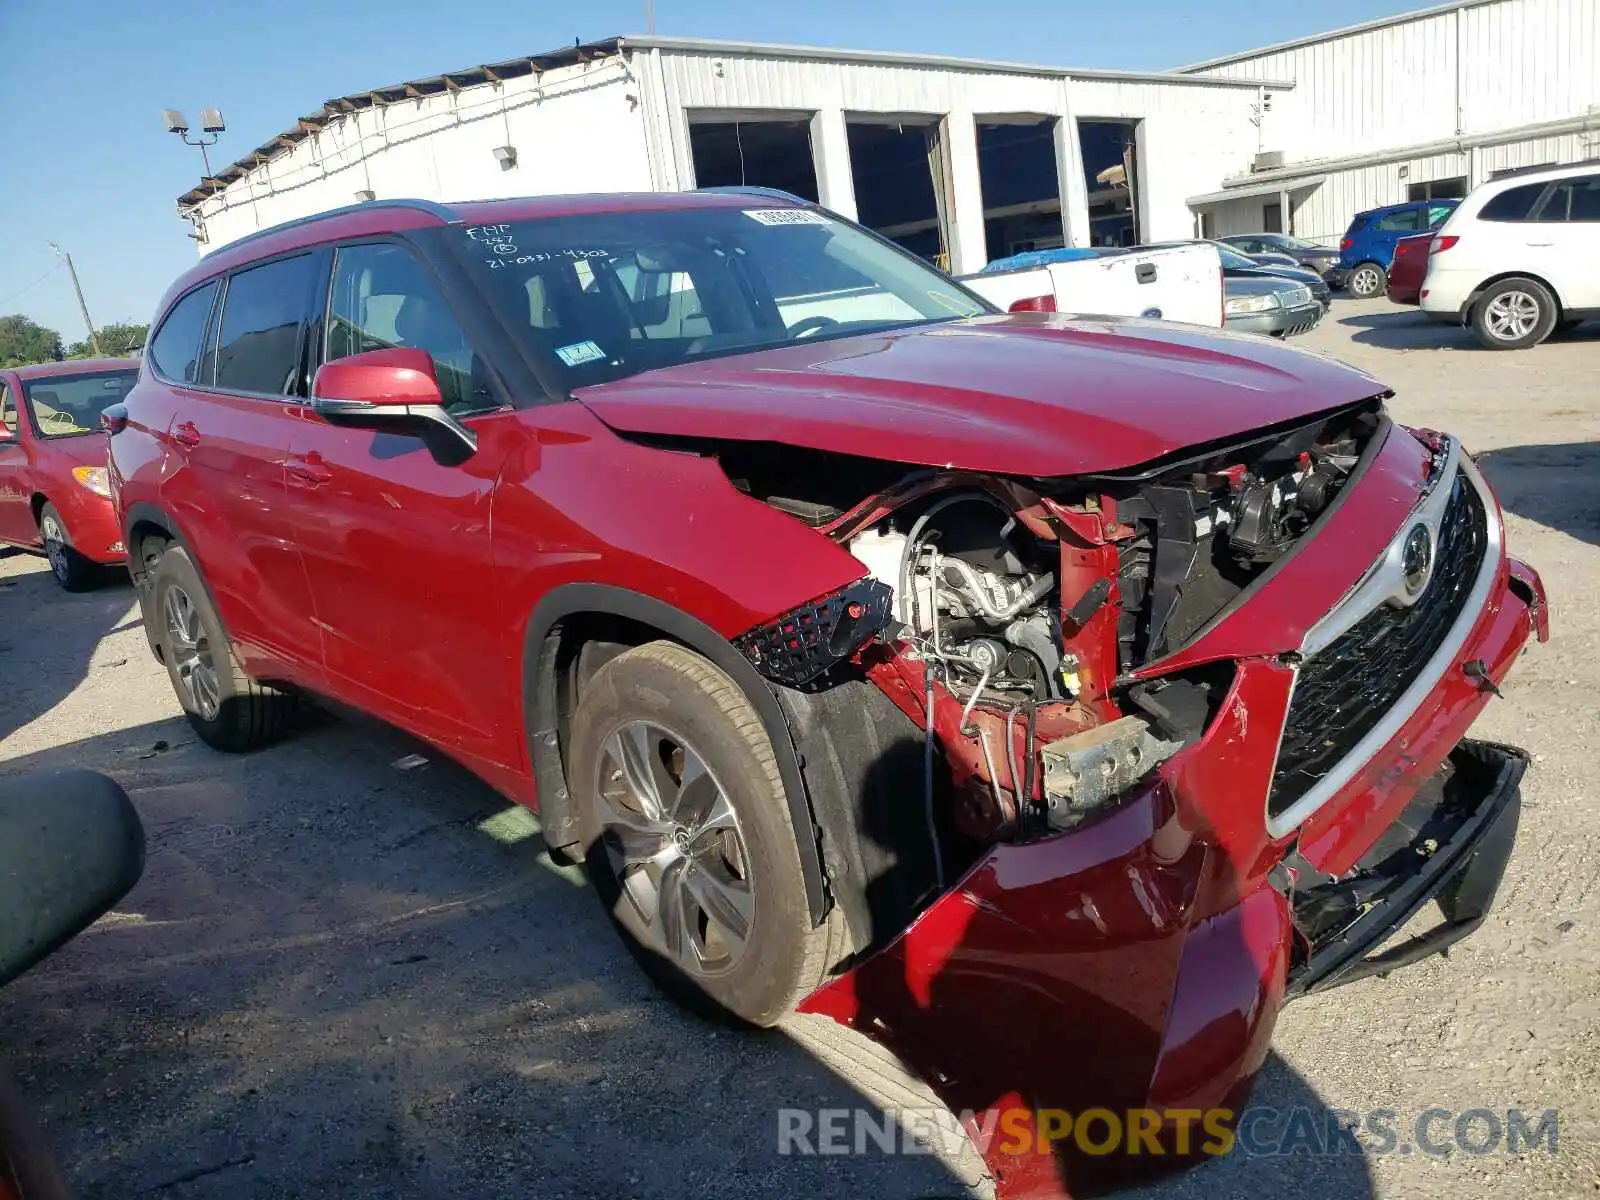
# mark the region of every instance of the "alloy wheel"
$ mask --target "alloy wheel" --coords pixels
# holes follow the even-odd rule
[[[168,587],[164,605],[164,616],[169,639],[174,671],[185,696],[199,715],[206,720],[214,720],[220,711],[221,687],[208,637],[192,599],[182,586]]]
[[[65,532],[54,515],[48,513],[41,519],[40,532],[44,551],[53,573],[60,582],[66,582],[70,576],[71,566]]]
[[[1364,267],[1357,270],[1350,283],[1350,290],[1358,296],[1365,297],[1376,295],[1379,289],[1379,280],[1378,273],[1372,267]]]
[[[654,722],[632,721],[615,730],[604,742],[596,791],[601,841],[607,864],[646,931],[646,940],[683,970],[701,977],[729,972],[744,953],[752,930],[756,903],[745,840],[728,795],[698,752],[681,736]]]
[[[1485,322],[1491,335],[1500,341],[1516,341],[1528,336],[1536,328],[1541,316],[1540,303],[1535,296],[1520,290],[1510,290],[1497,295],[1488,305],[1485,312]]]

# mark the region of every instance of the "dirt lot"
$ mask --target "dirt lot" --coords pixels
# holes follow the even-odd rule
[[[557,869],[501,799],[448,763],[397,769],[418,747],[389,730],[322,719],[283,746],[246,758],[221,758],[194,741],[145,642],[126,586],[64,598],[35,559],[0,560],[0,773],[79,764],[111,772],[129,789],[147,824],[150,850],[145,879],[110,918],[0,995],[0,1053],[34,1097],[83,1197],[872,1197],[982,1194],[970,1159],[778,1156],[776,1109],[914,1103],[911,1089],[814,1028],[756,1036],[712,1030],[676,1012],[641,980],[573,873]],[[1521,1197],[1594,1194],[1600,1133],[1600,824],[1590,786],[1600,742],[1600,509],[1600,328],[1528,352],[1498,355],[1383,302],[1344,302],[1301,344],[1358,364],[1392,385],[1400,418],[1461,433],[1502,493],[1513,549],[1541,569],[1554,600],[1555,641],[1528,654],[1477,732],[1533,751],[1520,840],[1498,908],[1485,927],[1446,958],[1295,1004],[1282,1017],[1258,1102],[1398,1112],[1401,1129],[1426,1108],[1560,1110],[1559,1153],[1222,1160],[1149,1192],[1150,1197],[1245,1195]]]

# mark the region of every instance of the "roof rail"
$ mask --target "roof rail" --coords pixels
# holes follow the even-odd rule
[[[1536,173],[1574,168],[1583,168],[1600,164],[1600,157],[1592,157],[1567,163],[1547,163],[1514,168],[1508,168],[1492,171],[1485,181],[1496,181]]]
[[[256,231],[227,243],[222,249],[227,249],[257,241],[284,231],[316,223],[323,220],[375,209],[404,209],[422,212],[438,217],[443,223],[457,223],[462,219],[447,206],[435,202],[419,199],[395,198],[390,199],[365,201],[296,218]]]
[[[717,194],[743,194],[783,200],[806,206],[815,206],[815,202],[811,201],[792,193],[780,189],[749,185],[729,185],[698,188],[697,192]]]

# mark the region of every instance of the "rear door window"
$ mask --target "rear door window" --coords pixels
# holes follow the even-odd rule
[[[1511,188],[1489,199],[1479,213],[1479,219],[1487,221],[1526,221],[1531,219],[1533,209],[1546,189],[1546,184],[1542,182]]]
[[[173,307],[150,342],[146,353],[156,374],[160,377],[175,383],[194,383],[198,380],[202,341],[207,325],[217,287],[216,282],[210,282],[184,296]]]
[[[1413,208],[1400,210],[1386,214],[1377,221],[1376,229],[1381,232],[1419,232],[1422,228],[1422,210]]]
[[[4,382],[0,380],[0,424],[14,436],[17,430],[17,411],[10,394],[10,390]]]
[[[304,330],[309,322],[317,277],[318,256],[306,254],[246,269],[231,276],[224,296],[215,359],[215,385],[221,389],[261,395],[284,396],[304,394]]]

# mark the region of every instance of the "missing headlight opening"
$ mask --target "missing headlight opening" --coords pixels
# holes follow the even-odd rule
[[[1376,401],[1226,444],[1188,450],[1180,457],[1114,473],[1054,479],[1022,479],[931,471],[902,472],[884,487],[882,463],[849,460],[812,476],[825,482],[808,493],[799,481],[802,463],[779,447],[729,448],[718,457],[737,486],[842,543],[886,595],[886,618],[874,635],[850,647],[850,670],[867,675],[921,730],[927,750],[923,795],[931,807],[937,794],[949,812],[928,815],[930,838],[938,843],[940,823],[978,844],[1034,837],[1077,827],[1117,808],[1169,759],[1200,738],[1228,692],[1233,664],[1220,663],[1136,682],[1130,675],[1188,644],[1291,553],[1336,502],[1384,419]],[[804,686],[815,691],[838,677],[818,671]],[[740,642],[759,667],[772,665],[746,638]]]

